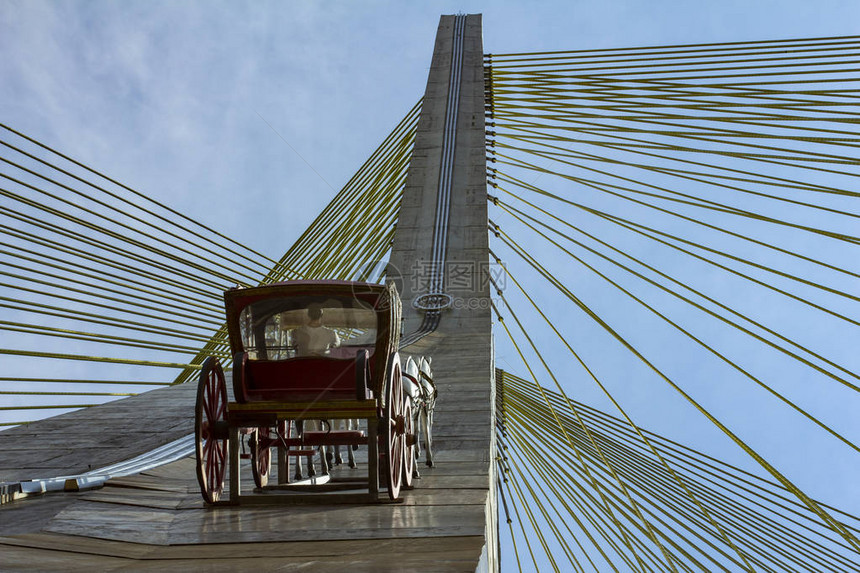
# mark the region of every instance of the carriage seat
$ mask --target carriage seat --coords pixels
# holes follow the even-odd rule
[[[266,401],[291,402],[302,402],[340,400],[364,400],[374,398],[370,386],[371,379],[368,352],[362,349],[352,358],[338,358],[327,356],[301,357],[278,361],[260,360],[250,360],[245,352],[238,353],[234,358],[233,383],[235,400],[240,403]]]

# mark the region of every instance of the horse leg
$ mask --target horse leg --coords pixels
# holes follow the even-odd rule
[[[416,436],[415,443],[415,454],[416,460],[420,459],[421,451],[421,443],[420,436],[421,436],[423,420],[421,414],[422,407],[420,404],[414,408],[413,421],[413,427]]]
[[[416,412],[416,415],[413,416],[413,430],[415,433],[415,440],[413,466],[413,479],[420,479],[421,477],[418,467],[418,461],[420,458],[420,414]]]
[[[426,465],[429,467],[434,467],[432,445],[432,411],[424,411],[424,430],[426,454]]]
[[[328,475],[330,466],[329,460],[330,448],[326,446],[319,446],[318,450],[320,457],[322,475]],[[327,424],[330,430],[331,428],[330,421],[322,420],[315,422],[315,429],[318,431],[322,431]]]
[[[356,468],[356,464],[354,452],[355,448],[346,446],[348,462],[348,466],[353,469]],[[347,420],[346,424],[348,430],[358,430],[358,420]]]
[[[334,464],[339,465],[343,464],[343,459],[341,453],[341,447],[342,446],[338,445],[333,446],[334,454]],[[337,420],[338,429],[343,429],[347,425],[346,421],[342,420]]]
[[[420,474],[418,470],[418,460],[420,459],[421,449],[421,426],[422,422],[421,413],[421,407],[419,403],[413,410],[413,429],[415,437],[414,450],[413,478],[420,479]]]
[[[302,478],[302,467],[301,456],[296,456],[296,467],[294,477],[295,481],[300,481]],[[301,437],[304,429],[302,420],[298,420],[295,422],[297,435]]]
[[[306,456],[308,469],[308,477],[312,477],[316,476],[316,472],[314,462],[314,454]],[[318,423],[315,421],[308,421],[308,425],[312,430],[319,431]],[[324,469],[326,468],[325,461],[325,457],[324,452],[320,449],[321,457],[321,462]]]
[[[327,459],[326,452],[326,447],[321,445],[320,450],[321,465],[322,469],[322,475],[328,475],[330,466]]]

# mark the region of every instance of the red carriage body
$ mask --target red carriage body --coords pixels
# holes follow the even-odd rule
[[[402,394],[399,352],[401,304],[395,286],[343,281],[292,281],[257,287],[228,289],[224,294],[230,345],[233,356],[232,382],[234,401],[228,402],[226,380],[217,357],[205,360],[199,382],[196,415],[197,469],[202,495],[208,504],[221,501],[229,464],[230,502],[306,502],[310,498],[288,491],[299,487],[288,482],[290,456],[313,454],[313,448],[327,445],[368,446],[367,494],[327,494],[326,501],[379,501],[379,474],[391,500],[398,499],[401,481],[411,484],[411,444],[413,440],[408,400]],[[291,428],[306,420],[345,420],[366,420],[366,430],[327,430],[293,435]],[[259,496],[242,496],[239,481],[240,442],[247,434],[252,468]],[[315,490],[324,491],[354,489],[356,485],[348,480],[317,480]],[[272,447],[278,451],[278,485],[267,486]]]

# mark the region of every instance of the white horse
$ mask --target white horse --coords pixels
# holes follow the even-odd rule
[[[323,420],[297,420],[295,424],[297,434],[300,438],[304,431],[321,431],[324,425],[330,428],[330,422]],[[296,456],[296,464],[294,476],[295,481],[299,481],[303,479],[301,458],[306,457],[307,473],[307,477],[316,477],[316,472],[313,459],[313,454],[308,456]],[[329,475],[329,466],[325,454],[325,448],[321,446],[318,450],[320,454],[323,475]]]
[[[420,361],[419,368],[420,381],[422,389],[422,398],[423,406],[421,410],[422,422],[426,453],[426,465],[433,468],[432,435],[433,418],[438,392],[433,377],[431,367],[431,357],[422,357]],[[417,449],[417,455],[420,455],[420,445]]]
[[[415,451],[416,460],[420,458],[421,449],[420,434],[424,435],[424,448],[426,452],[426,465],[433,468],[432,439],[432,424],[437,392],[432,376],[429,359],[421,357],[417,363],[409,356],[403,372],[403,388],[405,393],[411,401],[413,421],[413,427],[417,437]],[[416,465],[413,473],[413,477],[420,477]]]
[[[343,463],[343,459],[341,455],[340,445],[326,447],[326,458],[329,466],[335,465],[339,465]],[[355,419],[340,419],[334,421],[334,425],[330,428],[333,430],[359,430],[359,420]],[[357,448],[357,446],[346,445],[348,464],[349,468],[356,468],[356,464],[354,452]]]
[[[421,356],[417,362],[410,356],[403,370],[402,382],[405,395],[409,397],[412,406],[413,428],[416,435],[415,454],[416,460],[420,459],[421,451],[421,435],[424,440],[425,462],[428,467],[433,467],[432,434],[433,414],[438,393],[432,376],[431,359]],[[333,420],[337,427],[332,426],[332,421],[322,420],[307,420],[296,424],[299,436],[303,430],[312,431],[322,430],[323,426],[330,431],[336,429],[359,430],[359,420]],[[338,446],[320,447],[323,474],[328,474],[330,466],[344,463]],[[354,447],[346,446],[349,468],[356,468]],[[302,480],[302,468],[301,457],[296,457],[295,480]],[[307,456],[308,477],[316,476],[312,456]],[[413,477],[420,477],[416,464],[413,471]]]
[[[337,420],[305,420],[296,422],[296,429],[299,436],[305,431],[359,430],[359,421],[351,419],[345,420]],[[320,455],[323,475],[328,475],[331,468],[335,465],[343,464],[343,460],[339,444],[334,446],[321,446],[317,449]],[[294,477],[297,481],[303,479],[302,470],[302,457],[306,457],[307,477],[316,477],[316,472],[313,455],[308,456],[296,456],[296,464]],[[354,451],[358,447],[346,445],[348,465],[351,468],[357,468]]]

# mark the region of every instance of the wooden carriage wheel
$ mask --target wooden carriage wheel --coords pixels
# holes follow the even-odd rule
[[[391,356],[386,372],[385,382],[386,386],[384,414],[385,428],[383,435],[386,456],[384,464],[389,497],[392,501],[398,499],[402,480],[405,448],[405,414],[400,360],[398,352]]]
[[[228,463],[228,427],[226,419],[227,409],[227,391],[223,370],[217,358],[209,357],[203,363],[198,384],[195,412],[195,434],[197,474],[202,496],[207,503],[214,503],[219,500],[223,491],[226,471]]]
[[[267,442],[270,434],[270,430],[268,426],[257,428],[252,435],[251,446],[251,464],[253,477],[256,487],[261,488],[267,486],[271,465],[271,449],[266,445],[264,446],[263,442]]]
[[[404,396],[404,415],[405,422],[404,445],[404,458],[402,479],[403,487],[407,489],[413,489],[413,476],[415,465],[415,440],[414,421],[412,417],[412,409],[411,402],[408,396]]]

